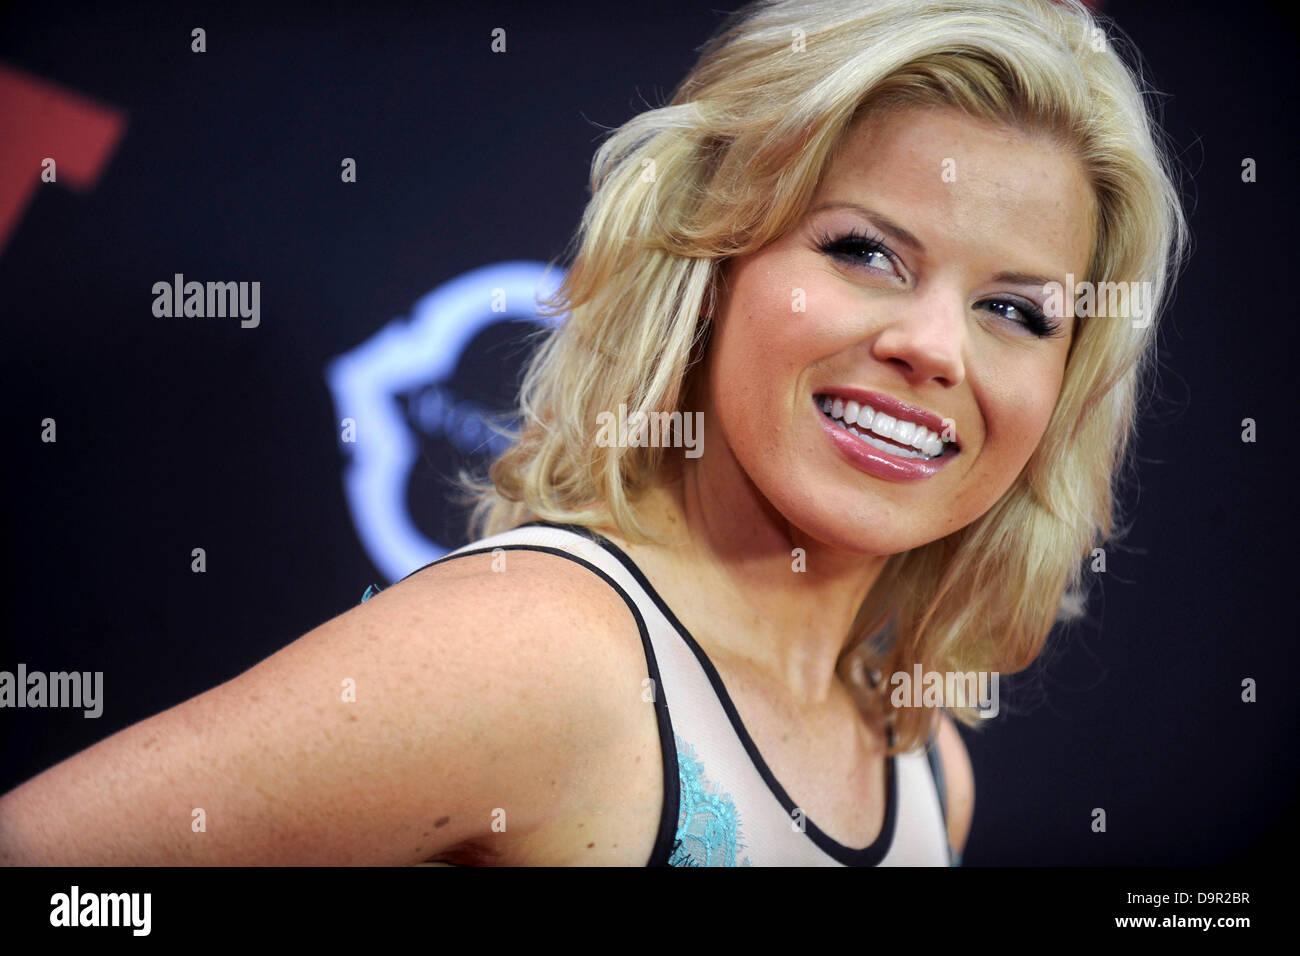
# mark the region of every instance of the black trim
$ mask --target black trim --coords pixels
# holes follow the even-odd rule
[[[519,527],[536,526],[556,528],[582,535],[602,546],[621,562],[695,654],[705,672],[737,735],[758,772],[788,814],[794,814],[796,805],[769,768],[745,727],[718,672],[704,651],[643,574],[640,568],[616,545],[598,532],[584,526],[543,521],[533,521]],[[875,866],[883,859],[892,845],[896,827],[898,786],[895,758],[891,753],[886,759],[886,807],[881,831],[874,842],[863,848],[846,847],[826,834],[805,814],[806,833],[818,847],[838,861],[850,866]],[[893,746],[896,738],[892,726],[889,730],[889,745]]]
[[[936,735],[932,733],[927,742],[927,757],[935,784],[946,832],[948,819],[947,814],[946,797],[944,775],[940,756],[938,748]]]
[[[567,551],[547,546],[523,544],[507,544],[452,553],[425,565],[412,574],[447,561],[479,554],[490,554],[498,550],[522,550],[548,553],[569,559],[597,575],[621,596],[636,621],[654,690],[654,702],[660,739],[664,776],[662,809],[655,842],[647,866],[667,866],[680,813],[680,798],[677,757],[673,731],[665,693],[646,624],[637,604],[619,584],[601,569],[582,558]]]
[[[948,838],[948,820],[946,786],[941,757],[937,743],[937,735],[932,732],[927,743],[927,757],[934,781],[941,811],[943,826],[944,843],[948,857],[950,866],[954,865],[956,857],[955,852]]]

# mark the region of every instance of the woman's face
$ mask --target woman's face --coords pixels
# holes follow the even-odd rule
[[[800,224],[763,249],[728,262],[708,360],[709,413],[737,466],[785,521],[827,545],[859,553],[893,554],[943,537],[985,513],[1012,485],[1046,429],[1060,391],[1074,319],[1046,314],[1045,282],[1085,276],[1094,236],[1093,195],[1076,158],[1044,139],[977,122],[949,110],[914,109],[865,119],[850,132]]]

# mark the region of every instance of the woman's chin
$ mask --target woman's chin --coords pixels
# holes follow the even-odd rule
[[[946,533],[936,528],[919,528],[913,525],[899,526],[896,515],[890,515],[882,508],[878,513],[860,513],[850,518],[841,512],[829,513],[822,511],[783,512],[783,516],[790,527],[795,529],[794,540],[807,540],[822,548],[864,557],[887,557],[930,543]]]

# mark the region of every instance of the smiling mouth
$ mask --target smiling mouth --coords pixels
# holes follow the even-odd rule
[[[918,423],[892,417],[868,406],[827,395],[813,395],[814,401],[820,411],[837,426],[871,447],[901,457],[929,461],[958,454],[958,446]]]

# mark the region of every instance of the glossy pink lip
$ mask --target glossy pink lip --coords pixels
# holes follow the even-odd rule
[[[883,412],[889,416],[921,424],[930,430],[941,436],[945,436],[945,428],[951,429],[948,433],[951,437],[950,443],[953,447],[953,451],[960,451],[961,443],[953,420],[944,418],[931,411],[906,403],[883,394],[851,387],[829,386],[816,391],[815,396],[823,395],[868,405],[877,412]]]
[[[910,482],[923,480],[932,476],[943,468],[956,456],[952,452],[931,460],[908,458],[891,454],[871,446],[835,423],[823,412],[814,396],[812,406],[818,421],[824,432],[837,449],[849,462],[862,471],[882,479],[899,482]]]

